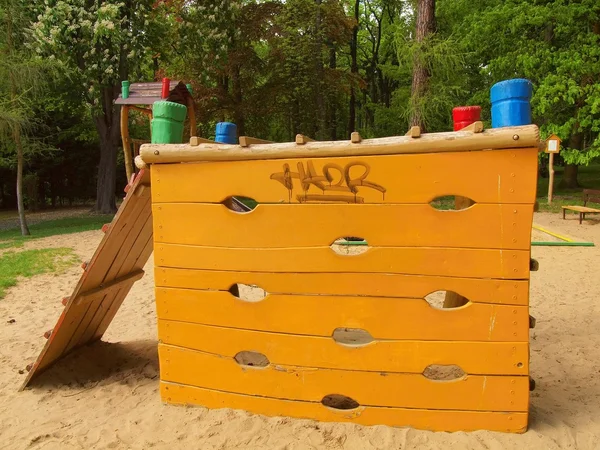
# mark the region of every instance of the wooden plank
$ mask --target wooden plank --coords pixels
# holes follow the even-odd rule
[[[449,310],[433,308],[423,299],[310,295],[288,295],[272,294],[257,302],[250,302],[238,299],[228,292],[191,290],[168,288],[156,288],[157,317],[161,319],[180,321],[251,330],[330,337],[336,328],[359,328],[368,331],[374,339],[411,340],[487,341],[506,342],[528,342],[529,320],[528,308],[523,306],[498,305],[475,303],[456,309]]]
[[[193,289],[206,289],[226,291],[235,283],[258,286],[270,293],[289,294],[312,294],[358,296],[373,296],[423,298],[429,294],[441,290],[459,292],[472,302],[520,305],[529,305],[529,281],[524,281],[424,276],[415,276],[396,274],[354,273],[283,273],[245,272],[218,271],[168,268],[155,266],[155,282],[157,287],[175,287]]]
[[[344,236],[359,236],[366,239],[370,246],[413,246],[475,248],[529,249],[533,211],[533,205],[505,205],[477,204],[464,211],[439,211],[428,205],[405,204],[401,205],[280,204],[263,204],[246,214],[238,214],[219,204],[175,203],[153,204],[155,242],[222,247],[297,247],[327,245]]]
[[[265,144],[272,144],[275,142],[248,136],[240,136],[239,139],[239,145],[242,147],[249,147],[250,145]]]
[[[481,278],[529,279],[529,251],[519,250],[463,249],[449,248],[379,247],[370,247],[366,253],[351,255],[340,255],[328,247],[276,248],[240,248],[206,247],[159,243],[155,250],[155,264],[164,267],[259,272],[352,272],[393,273]]]
[[[152,226],[152,217],[150,217],[147,222],[131,250],[130,258],[123,263],[120,273],[126,273],[143,268],[151,254],[153,249]],[[124,286],[120,295],[115,297],[112,302],[106,304],[104,314],[99,316],[90,326],[86,337],[90,341],[100,339],[112,321],[133,285],[133,284]]]
[[[284,416],[330,422],[348,422],[367,426],[382,425],[401,427],[409,427],[434,431],[466,431],[485,430],[522,433],[526,431],[528,415],[522,412],[509,412],[434,410],[380,407],[361,407],[351,410],[338,410],[326,407],[318,402],[295,401],[239,394],[206,389],[161,381],[160,385],[161,399],[172,404],[187,405],[193,404],[213,408],[230,408],[239,409],[269,416]]]
[[[360,157],[343,157],[232,162],[152,165],[152,177],[153,199],[154,203],[175,202],[220,202],[230,196],[243,196],[252,198],[260,203],[336,203],[350,202],[369,203],[428,203],[439,196],[456,195],[470,198],[478,203],[534,204],[536,187],[537,153],[536,147],[518,150],[432,154]],[[219,153],[227,153],[223,145],[218,145]],[[293,147],[304,148],[312,143],[299,146]],[[412,140],[418,142],[423,138]]]
[[[461,131],[423,134],[418,140],[408,136],[398,136],[363,140],[357,132],[353,132],[350,141],[327,141],[309,142],[299,147],[295,142],[257,145],[247,148],[236,145],[230,145],[220,148],[214,145],[189,146],[188,144],[147,144],[142,147],[141,154],[145,162],[154,164],[205,161],[229,161],[275,159],[314,157],[333,157],[341,154],[355,156],[401,154],[461,152],[471,152],[492,149],[510,149],[530,147],[538,148],[539,138],[539,128],[534,125],[497,128],[477,133]]]
[[[142,278],[144,274],[144,270],[137,270],[126,275],[115,279],[105,284],[99,286],[99,287],[83,293],[78,296],[77,300],[77,304],[89,303],[94,300],[99,296],[106,295],[110,292],[120,290],[123,285],[132,283]]]
[[[258,368],[240,365],[231,358],[163,344],[159,344],[159,355],[161,380],[229,392],[301,401],[318,402],[328,395],[339,394],[352,398],[362,406],[376,406],[433,409],[444,409],[486,411],[528,411],[529,376],[490,376],[468,375],[460,379],[442,382],[431,380],[419,374],[385,373],[311,368],[295,366],[274,365]]]
[[[365,345],[343,345],[337,342],[331,337],[319,337],[247,330],[210,326],[185,322],[162,320],[158,320],[158,339],[163,343],[233,358],[241,351],[252,351],[264,354],[273,365],[294,365],[308,367],[386,372],[422,373],[429,365],[458,365],[466,374],[497,375],[528,375],[528,344],[524,342],[474,342],[375,340]]]

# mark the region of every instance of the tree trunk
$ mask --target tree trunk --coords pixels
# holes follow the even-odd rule
[[[105,133],[100,133],[100,160],[98,168],[98,174],[96,194],[96,201],[94,210],[102,214],[110,214],[116,212],[116,202],[115,198],[116,192],[116,168],[118,145]]]
[[[330,139],[334,141],[337,139],[337,106],[336,102],[337,94],[336,89],[330,89],[329,97],[329,129]],[[337,67],[337,59],[335,46],[332,44],[330,44],[329,53],[329,67],[333,72]]]
[[[20,226],[22,235],[26,236],[30,235],[26,219],[23,198],[23,171],[24,161],[20,130],[14,128],[13,135],[17,151],[17,178],[16,187],[17,203]]]
[[[355,78],[358,74],[357,56],[359,23],[359,12],[360,0],[355,0],[354,13],[355,24],[353,29],[351,43],[350,47],[351,53],[351,88],[349,106],[349,110],[348,133],[350,134],[356,130],[356,105],[355,82]]]
[[[428,82],[431,75],[428,70],[423,60],[423,47],[420,47],[417,54],[414,55],[413,64],[413,75],[411,93],[411,115],[410,126],[420,126],[422,131],[425,131],[425,125],[422,101],[428,90]],[[417,9],[416,31],[415,36],[416,42],[421,45],[426,41],[427,37],[435,31],[435,0],[418,0]]]
[[[234,106],[233,116],[237,127],[238,135],[242,136],[246,134],[245,125],[245,116],[243,108],[243,96],[241,82],[241,69],[240,65],[236,65],[233,69],[232,76],[232,83]]]
[[[578,165],[574,164],[565,164],[562,180],[558,185],[562,188],[566,188],[575,189],[580,187],[578,180]],[[581,150],[583,146],[583,133],[576,132],[571,135],[568,146],[569,148],[577,150]],[[579,124],[577,124],[577,129],[578,128]]]
[[[114,106],[114,100],[117,96],[118,92],[118,86],[110,88],[104,88],[102,91],[102,109],[103,113],[95,117],[94,120],[99,136],[100,144],[100,160],[98,168],[98,174],[96,196],[95,211],[104,214],[110,214],[116,212],[116,168],[117,154],[120,138],[120,108]]]
[[[323,38],[321,30],[322,26],[321,8],[322,0],[315,0],[316,5],[314,54],[314,58],[316,78],[314,81],[316,101],[316,132],[314,136],[316,139],[320,139],[324,138],[326,126],[326,115],[324,93],[323,85],[324,71],[322,50],[323,44]]]
[[[565,188],[569,188],[573,189],[581,187],[578,182],[578,165],[574,164],[565,164],[563,173],[563,177],[560,184],[560,187]]]

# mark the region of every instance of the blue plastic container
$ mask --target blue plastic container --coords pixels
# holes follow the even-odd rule
[[[531,124],[531,106],[530,102],[532,95],[532,83],[526,79],[512,79],[500,82],[493,85],[490,91],[490,95],[492,106],[491,110],[492,122],[492,128],[526,125]]]
[[[219,122],[216,126],[216,134],[215,141],[220,143],[229,144],[238,144],[237,130],[237,126],[233,123],[227,122]]]

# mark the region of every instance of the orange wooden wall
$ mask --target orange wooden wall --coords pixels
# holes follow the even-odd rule
[[[160,366],[162,399],[172,403],[238,408],[259,413],[368,424],[382,424],[450,431],[484,429],[519,432],[526,430],[529,395],[529,326],[528,303],[531,229],[536,186],[537,148],[504,150],[376,156],[151,165]],[[445,310],[432,307],[423,298],[438,290],[454,291],[470,300],[466,306]],[[329,247],[335,240],[349,235],[365,238],[370,247],[361,255],[339,255]],[[476,204],[463,211],[438,211],[429,204],[432,199],[449,194],[472,198]],[[458,365],[466,375],[450,381],[431,380],[422,373],[431,365]],[[335,329],[364,329],[373,339],[366,345],[339,344],[333,337]],[[249,302],[236,297],[228,290],[236,283],[259,286],[269,294],[262,301]],[[260,205],[248,214],[231,211],[221,203],[230,196],[251,197]],[[264,354],[269,363],[263,367],[240,364],[235,357],[244,351]],[[330,395],[345,395],[359,404],[351,409],[335,409],[321,402]]]

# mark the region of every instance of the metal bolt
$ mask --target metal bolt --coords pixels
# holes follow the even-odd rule
[[[159,155],[159,151],[157,150],[155,150],[154,153],[154,155],[158,156]]]
[[[518,139],[519,141],[519,135],[515,134],[514,136],[513,134],[513,140],[517,141]]]

